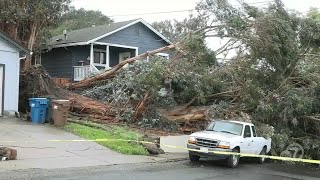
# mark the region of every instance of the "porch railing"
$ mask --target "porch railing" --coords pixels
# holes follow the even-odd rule
[[[86,66],[74,66],[74,81],[80,81],[90,76],[91,72],[90,69],[90,65]]]

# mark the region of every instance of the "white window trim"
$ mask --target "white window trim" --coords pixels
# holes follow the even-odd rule
[[[122,45],[118,44],[107,43],[99,42],[95,42],[91,44],[91,46],[96,45],[105,45],[107,47],[106,50],[102,49],[94,48],[92,46],[92,63],[94,66],[105,67],[105,69],[110,69],[110,59],[108,58],[106,58],[106,64],[94,63],[94,52],[102,52],[106,53],[106,57],[108,54],[108,49],[110,55],[110,47],[117,47],[131,49],[135,50],[135,56],[138,56],[139,54],[139,49],[138,47]],[[109,60],[109,64],[108,62]]]
[[[111,47],[118,47],[123,48],[132,49],[136,50],[136,56],[140,55],[139,54],[139,48],[134,46],[130,46],[117,44],[107,43],[99,42],[95,42],[92,44],[99,45],[103,45]]]

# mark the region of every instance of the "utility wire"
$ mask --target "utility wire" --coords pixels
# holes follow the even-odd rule
[[[131,16],[142,15],[146,15],[159,14],[163,14],[174,13],[183,12],[192,11],[196,9],[187,9],[185,10],[170,11],[158,12],[148,13],[132,14],[128,14],[112,15],[108,16],[108,17],[112,17],[127,16]]]
[[[159,14],[163,14],[174,13],[183,12],[192,11],[196,9],[185,9],[187,10],[183,10],[169,11],[159,12],[147,13],[131,14],[127,14],[111,15],[107,17],[112,17],[127,16],[143,15]],[[273,1],[263,1],[261,2],[246,3],[249,5],[260,4],[265,4],[275,2]],[[237,5],[240,6],[242,5]]]
[[[193,9],[178,10],[170,11],[155,12],[145,13],[129,14],[125,14],[111,15],[107,15],[107,17],[114,17],[131,16],[139,16],[146,15],[161,14],[165,14],[176,13],[192,11],[197,10],[193,8]],[[260,4],[265,4],[275,2],[273,1],[263,1],[261,2],[246,3],[249,5]],[[70,19],[67,17],[63,18],[58,18],[61,19]],[[240,6],[242,5],[235,5],[235,7]],[[43,20],[46,20],[44,17]],[[4,20],[5,19],[0,19],[0,20]],[[37,20],[41,20],[43,19],[39,19]]]
[[[169,11],[155,12],[145,13],[129,14],[123,14],[109,15],[111,16],[105,15],[108,17],[113,17],[130,16],[140,16],[145,15],[162,14],[178,13],[182,12],[193,11],[196,9],[192,8],[194,9],[187,9],[181,10]],[[267,3],[272,3],[275,1],[263,1],[259,2],[247,3],[249,5],[261,4],[257,7],[259,7],[269,4]],[[60,19],[69,19],[68,17],[62,18],[64,17],[60,17]],[[242,6],[241,4],[239,5],[234,5],[234,7],[237,7]],[[1,20],[6,20],[4,19],[0,19]],[[37,19],[40,20],[42,19]],[[243,3],[245,3],[244,1]],[[307,10],[306,12],[308,12]],[[304,11],[303,13],[305,13]]]

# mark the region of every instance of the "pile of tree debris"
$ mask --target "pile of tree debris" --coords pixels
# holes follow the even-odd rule
[[[43,67],[39,65],[30,67],[28,70],[20,73],[20,77],[19,112],[26,113],[30,112],[29,102],[29,98],[36,97],[45,97],[49,95],[55,98],[62,99],[66,99],[71,101],[71,109],[73,112],[86,114],[91,117],[99,119],[110,120],[114,120],[114,115],[107,113],[110,108],[109,104],[83,96],[57,86],[49,75]]]
[[[118,98],[122,95],[99,94],[99,90],[96,88],[104,88],[106,84],[109,87],[114,88],[111,82],[118,83],[116,78],[121,77],[124,73],[127,74],[127,69],[122,70],[122,68],[125,64],[132,63],[147,56],[151,56],[159,52],[169,50],[175,47],[175,45],[171,45],[141,55],[124,61],[110,70],[108,71],[86,79],[77,83],[69,84],[65,87],[58,87],[51,78],[42,66],[36,65],[21,73],[20,94],[20,105],[19,110],[26,113],[30,111],[29,106],[29,98],[36,97],[45,97],[49,95],[61,99],[67,99],[71,101],[71,111],[85,116],[100,120],[115,121],[121,120],[140,124],[141,126],[150,127],[156,127],[171,131],[190,132],[203,128],[206,124],[205,112],[208,108],[190,107],[178,107],[174,110],[170,111],[163,109],[155,109],[152,113],[153,103],[149,101],[156,95],[151,91],[145,91],[141,99],[130,98],[131,94],[127,94],[126,98],[125,107],[115,99]],[[136,70],[140,68],[149,68],[143,67],[148,64],[145,62],[141,62],[129,67]],[[82,95],[72,92],[72,89],[82,90],[86,93]],[[133,109],[132,113],[125,117],[125,112],[128,109]],[[99,97],[92,96],[89,92],[98,93]],[[106,97],[114,97],[116,98],[109,101]],[[150,64],[152,67],[153,63]],[[149,118],[153,119],[145,119]]]
[[[21,110],[27,112],[27,98],[48,94],[53,94],[60,98],[65,98],[73,101],[72,111],[89,115],[96,118],[108,120],[115,119],[131,124],[136,124],[145,128],[156,127],[173,131],[182,128],[202,128],[210,119],[240,119],[246,121],[252,121],[261,127],[258,131],[268,136],[272,136],[274,153],[279,155],[283,148],[293,142],[297,142],[303,145],[307,158],[320,159],[320,73],[319,46],[320,12],[314,9],[306,16],[299,16],[286,10],[281,1],[277,0],[265,9],[258,8],[244,3],[239,7],[234,7],[225,0],[208,0],[199,2],[197,8],[199,17],[193,18],[190,24],[193,31],[185,28],[178,39],[179,43],[126,60],[110,70],[86,79],[82,81],[68,85],[67,90],[59,88],[53,88],[52,82],[47,74],[40,68],[33,68],[22,73],[21,94],[24,104]],[[215,51],[209,50],[205,43],[208,37],[226,38],[225,44]],[[173,48],[178,52],[172,56],[170,61],[150,56],[154,53],[169,50]],[[137,60],[147,56],[151,57],[148,62]],[[73,93],[69,90],[82,90],[80,94]],[[127,62],[131,64],[128,68],[122,68]],[[233,56],[228,55],[229,50],[233,50]]]

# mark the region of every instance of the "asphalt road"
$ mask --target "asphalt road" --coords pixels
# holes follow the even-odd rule
[[[265,180],[271,180],[283,179],[287,180],[306,179],[320,179],[320,170],[317,166],[293,165],[269,163],[261,165],[258,165],[253,162],[248,161],[240,164],[238,168],[234,169],[230,169],[225,166],[223,162],[217,161],[204,161],[196,163],[192,163],[188,161],[180,161],[178,162],[154,163],[129,164],[123,165],[103,166],[84,168],[61,169],[51,170],[44,170],[38,169],[7,172],[0,172],[0,179],[57,179],[61,180],[70,179],[81,179],[85,180],[108,179],[125,180],[129,179],[146,180],[166,180],[173,179],[194,180],[225,179],[254,180],[258,179]]]

